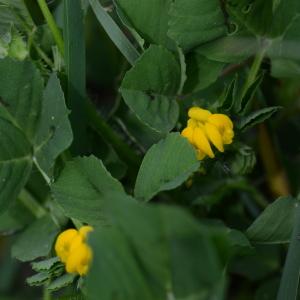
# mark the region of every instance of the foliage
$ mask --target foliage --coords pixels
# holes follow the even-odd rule
[[[300,34],[300,5],[298,0],[188,0],[53,0],[0,0],[0,299],[67,299],[138,300],[279,299],[297,299],[300,259],[299,246],[299,147],[300,121],[299,116]],[[69,228],[79,229],[84,225],[94,226],[85,245],[93,252],[93,258],[86,276],[70,273],[54,249],[55,240],[60,233]],[[214,158],[197,156],[195,149],[205,143],[210,147],[219,146]],[[203,108],[194,119],[188,115],[191,107]],[[230,142],[221,141],[228,125],[231,131]],[[186,124],[192,120],[196,124],[192,136]],[[215,115],[214,121],[204,120],[202,114]],[[195,131],[202,134],[194,139]]]

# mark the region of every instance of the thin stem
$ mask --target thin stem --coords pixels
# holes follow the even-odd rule
[[[23,189],[20,194],[19,199],[23,204],[36,218],[40,218],[46,214],[47,212],[45,208],[37,201],[36,200],[26,189]]]
[[[52,34],[60,52],[63,57],[64,54],[64,43],[61,32],[60,31],[51,13],[45,0],[37,0],[38,3],[40,8]]]
[[[47,63],[47,65],[53,69],[54,67],[54,65],[52,61],[51,60],[41,48],[33,41],[32,40],[32,44],[35,49],[40,57]]]
[[[48,284],[44,286],[43,293],[43,300],[51,300],[52,296],[51,298],[51,293],[48,289],[47,287],[49,286],[50,282]]]
[[[269,46],[269,44],[265,44],[267,45],[262,45],[260,50],[259,51],[256,55],[253,62],[247,77],[246,81],[242,90],[242,96],[244,96],[248,89],[254,82],[260,69],[260,67],[264,58],[264,57]]]

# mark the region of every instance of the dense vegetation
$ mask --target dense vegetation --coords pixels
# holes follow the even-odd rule
[[[300,150],[300,0],[52,0],[0,0],[0,298],[4,300],[33,299],[152,300],[275,300],[297,300],[300,265],[300,212],[299,208]]]

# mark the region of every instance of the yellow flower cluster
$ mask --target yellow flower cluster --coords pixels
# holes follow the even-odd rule
[[[68,229],[62,232],[57,238],[55,245],[55,250],[57,255],[64,264],[68,273],[76,273],[80,275],[80,276],[85,275],[88,271],[89,267],[92,257],[92,253],[91,248],[87,245],[86,241],[88,233],[94,229],[90,226],[82,226],[79,230],[73,229]]]
[[[209,111],[198,107],[191,107],[188,112],[189,119],[186,127],[181,133],[182,136],[188,139],[191,144],[196,148],[197,152],[197,158],[201,160],[208,156],[211,158],[215,157],[214,153],[211,147],[211,143],[217,150],[224,153],[224,145],[231,144],[234,136],[233,125],[231,119],[227,116],[223,114],[213,114]]]

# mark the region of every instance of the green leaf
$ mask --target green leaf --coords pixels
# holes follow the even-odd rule
[[[249,30],[258,35],[262,36],[273,37],[277,37],[282,35],[293,20],[293,19],[300,11],[300,4],[298,0],[286,0],[284,1],[280,0],[275,2],[271,1],[259,0],[252,2],[248,0],[235,0],[228,2],[227,9],[242,23],[247,26]]]
[[[2,102],[0,106],[0,111],[6,114],[8,119],[10,120],[25,133],[29,141],[34,142],[39,123],[39,114],[41,110],[42,102],[43,80],[39,72],[32,62],[28,61],[20,62],[8,58],[0,60],[0,73],[6,75],[1,77],[0,88],[0,97],[2,98]]]
[[[50,291],[56,291],[65,287],[73,283],[74,280],[76,276],[75,274],[69,274],[67,273],[56,279],[52,281],[48,287],[46,288]]]
[[[219,108],[224,110],[226,111],[230,111],[234,106],[237,100],[238,96],[239,82],[239,78],[237,73],[235,76],[227,86],[225,86],[225,88],[223,92],[219,98],[217,103]]]
[[[170,17],[169,24],[169,29],[168,33],[170,37],[176,41],[178,45],[186,51],[225,35],[226,31],[225,20],[224,15],[221,9],[220,2],[217,0],[189,0],[188,2],[185,0],[175,0],[171,6],[169,13]]]
[[[86,61],[84,30],[83,17],[83,13],[80,0],[64,0],[64,30],[65,52],[65,60],[68,82],[68,92],[67,101],[68,105],[71,110],[70,118],[74,134],[73,149],[74,153],[82,155],[85,144],[87,123],[86,104]]]
[[[52,185],[51,189],[54,197],[59,204],[63,209],[66,216],[79,219],[80,221],[88,223],[92,225],[102,223],[103,221],[102,206],[104,201],[109,201],[109,193],[113,191],[123,193],[125,193],[121,184],[116,179],[115,180],[105,168],[102,161],[93,156],[87,157],[77,158],[72,161],[67,163],[58,180]]]
[[[225,65],[225,64],[220,62],[214,61],[208,59],[204,56],[195,51],[187,55],[186,59],[187,69],[187,80],[184,87],[184,93],[193,93],[208,87],[216,81],[220,75]]]
[[[230,163],[230,168],[233,174],[240,175],[245,175],[250,173],[253,169],[256,163],[256,158],[254,150],[250,147],[246,145],[241,144],[237,144],[237,149],[238,149],[233,158],[229,163]]]
[[[264,77],[264,73],[260,73],[256,78],[247,89],[247,90],[235,100],[235,109],[236,113],[241,114],[239,115],[244,115],[252,101],[254,97],[262,82]]]
[[[300,265],[300,255],[299,257],[300,245],[299,237],[300,233],[300,208],[298,202],[294,213],[294,226],[290,244],[283,271],[283,276],[282,274],[279,290],[277,297],[277,300],[297,299],[298,291],[299,287]]]
[[[0,142],[1,146],[0,155],[0,213],[8,208],[10,204],[14,202],[17,196],[25,184],[31,171],[32,159],[32,153],[31,144],[34,143],[39,121],[39,112],[41,108],[41,100],[43,85],[43,81],[40,74],[30,61],[18,62],[8,58],[0,60],[0,73],[6,75],[1,77],[0,86],[0,131],[1,137]]]
[[[180,86],[181,77],[179,64],[171,52],[160,46],[151,45],[144,53],[132,69],[127,72],[123,80],[120,90],[123,97],[126,103],[142,122],[159,132],[167,133],[174,127],[177,121],[179,110],[178,105],[174,98]]]
[[[294,224],[295,220],[295,213],[297,205],[297,201],[291,197],[280,197],[273,203],[269,205],[247,230],[247,235],[250,240],[254,243],[265,244],[284,243],[288,243],[290,239]]]
[[[5,34],[12,23],[13,24],[20,30],[24,31],[25,32],[32,29],[34,25],[31,17],[25,4],[23,0],[0,0],[0,38],[4,32]]]
[[[126,18],[144,40],[151,44],[159,44],[164,46],[168,48],[174,48],[173,42],[169,38],[167,35],[168,25],[168,11],[172,0],[155,0],[151,1],[147,0],[114,0],[123,13]]]
[[[32,164],[31,157],[31,147],[22,131],[6,119],[2,118],[1,113],[2,106],[0,103],[0,176],[0,211],[1,213],[13,204],[19,193],[25,185],[30,173]]]
[[[5,209],[14,201],[18,194],[24,186],[29,176],[33,160],[40,165],[41,170],[51,175],[50,171],[58,155],[66,149],[71,144],[72,134],[67,117],[67,112],[64,101],[63,93],[56,77],[52,75],[49,81],[43,97],[43,80],[41,75],[32,62],[28,61],[19,62],[8,58],[0,60],[0,72],[6,75],[1,78],[0,85],[0,133],[2,137],[0,141],[2,148],[0,152],[0,211]]]
[[[31,265],[33,270],[37,272],[45,271],[49,271],[51,268],[60,263],[60,259],[57,257],[53,257],[48,259],[36,262],[33,262]]]
[[[151,147],[145,156],[139,171],[135,187],[134,193],[137,198],[143,201],[148,201],[155,195],[161,191],[170,190],[175,188],[184,182],[194,172],[199,168],[199,163],[197,160],[195,151],[185,138],[181,137],[179,133],[170,133],[166,139]]]
[[[100,4],[97,0],[89,0],[92,8],[98,20],[102,26],[116,46],[132,66],[135,62],[139,56],[138,52],[119,27],[115,22]]]
[[[87,292],[89,299],[99,299],[108,300],[116,298],[121,299],[139,299],[143,294],[143,299],[166,300],[166,294],[172,295],[177,299],[201,299],[199,295],[209,295],[213,292],[218,281],[222,276],[222,268],[224,263],[221,252],[225,254],[228,250],[228,241],[224,230],[213,229],[200,224],[183,211],[177,208],[158,206],[147,206],[136,203],[131,198],[118,195],[111,194],[110,201],[105,202],[104,211],[110,216],[111,226],[97,230],[91,234],[89,241],[93,249],[94,260],[87,278]],[[99,277],[105,276],[106,281],[99,281]],[[131,270],[129,277],[127,271]]]
[[[271,75],[276,78],[293,78],[295,77],[299,78],[300,76],[300,63],[292,60],[286,59],[272,59],[271,62]]]
[[[251,114],[247,116],[242,118],[239,125],[238,126],[241,130],[245,130],[250,128],[258,124],[263,122],[268,119],[276,112],[282,108],[280,107],[276,106],[278,107],[269,107],[252,112]]]
[[[42,273],[38,273],[26,279],[27,284],[31,286],[38,286],[42,285],[47,282],[50,278],[52,276],[46,272],[40,272]]]
[[[39,257],[43,257],[48,255],[51,251],[52,245],[59,231],[58,227],[53,221],[51,215],[47,215],[37,220],[28,227],[19,235],[12,248],[12,256],[22,261],[30,261],[35,259]]]
[[[35,156],[40,167],[51,177],[51,168],[53,167],[55,160],[59,154],[69,147],[72,141],[72,132],[68,117],[69,112],[68,111],[65,104],[64,95],[57,77],[55,73],[53,73],[50,78],[44,92],[44,97],[43,106],[41,114],[41,120],[37,136],[35,148]]]
[[[256,37],[242,30],[232,35],[228,35],[207,43],[195,49],[198,53],[203,55],[209,59],[212,60],[225,63],[239,63],[252,56],[256,54],[259,45]]]

